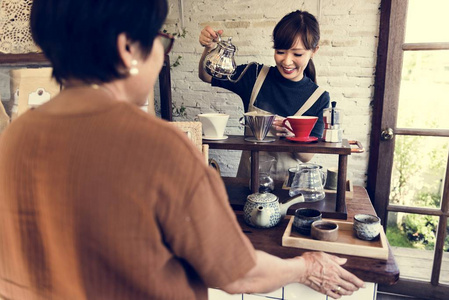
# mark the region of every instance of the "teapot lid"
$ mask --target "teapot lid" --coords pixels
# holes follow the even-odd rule
[[[227,41],[222,40],[220,36],[219,37],[219,43],[218,43],[220,47],[226,50],[228,50],[234,52],[236,51],[236,47],[232,44],[231,39],[232,41],[232,37],[229,37]]]
[[[271,193],[256,193],[249,195],[247,198],[247,200],[258,203],[266,203],[273,202],[278,200],[278,197],[275,195]]]

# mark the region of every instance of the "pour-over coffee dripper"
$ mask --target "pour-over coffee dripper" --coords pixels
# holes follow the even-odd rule
[[[249,112],[244,114],[244,116],[239,119],[239,123],[244,126],[249,128],[253,134],[252,136],[245,137],[245,141],[257,143],[261,143],[272,142],[276,139],[271,137],[266,137],[270,129],[275,118],[275,115],[269,114],[259,114],[255,112]]]

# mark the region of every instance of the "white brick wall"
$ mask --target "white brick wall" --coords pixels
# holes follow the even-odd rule
[[[203,49],[198,42],[199,33],[205,25],[224,30],[224,37],[232,36],[232,40],[238,49],[235,59],[238,64],[254,61],[267,64],[274,64],[271,34],[275,25],[285,14],[297,9],[307,10],[319,19],[321,28],[321,47],[314,59],[316,65],[319,84],[327,90],[344,114],[343,125],[345,138],[361,141],[367,151],[362,154],[351,155],[348,162],[348,176],[355,184],[365,185],[368,161],[371,114],[370,102],[372,102],[378,37],[380,0],[306,0],[300,1],[286,0],[282,1],[260,0],[236,0],[224,1],[208,0],[192,1],[169,0],[171,10],[168,18],[166,27],[169,32],[175,32],[181,25],[179,2],[183,2],[184,26],[187,32],[186,37],[178,40],[173,49],[172,57],[182,56],[181,65],[172,70],[173,100],[178,107],[183,103],[186,108],[187,115],[181,119],[193,120],[197,113],[215,111],[225,112],[231,114],[226,133],[231,134],[241,134],[242,130],[237,121],[243,112],[240,97],[221,89],[213,88],[199,80],[197,74],[197,64]],[[239,151],[225,151],[211,150],[210,156],[219,162],[223,174],[229,176],[235,175],[239,158]],[[337,155],[316,155],[313,161],[327,167],[338,165]]]
[[[203,50],[198,41],[199,32],[205,25],[224,30],[224,37],[233,37],[232,41],[238,48],[235,60],[239,64],[255,61],[266,64],[274,64],[271,34],[276,23],[286,14],[297,9],[307,10],[319,19],[321,27],[321,37],[320,50],[314,59],[317,69],[318,83],[330,93],[331,99],[337,101],[337,105],[343,112],[344,138],[361,141],[367,151],[362,154],[351,155],[348,162],[348,176],[356,184],[364,186],[368,161],[371,109],[370,104],[372,100],[378,36],[380,0],[285,0],[281,1],[263,0],[230,0],[226,1],[208,0],[169,0],[170,10],[165,27],[170,32],[177,32],[185,28],[186,36],[176,41],[171,57],[173,62],[180,54],[182,58],[178,67],[173,68],[171,73],[173,101],[178,108],[183,104],[186,108],[186,116],[174,118],[178,120],[194,120],[198,113],[215,111],[224,112],[231,114],[226,131],[227,134],[239,134],[243,132],[237,120],[242,116],[243,108],[239,97],[222,89],[212,87],[199,79],[197,69],[199,59]],[[223,175],[234,176],[237,169],[240,152],[211,150],[210,156],[219,162]],[[0,88],[2,101],[8,101],[10,96],[8,74],[9,70],[0,68]],[[332,155],[316,155],[312,161],[328,167],[337,165],[337,157]],[[179,9],[181,2],[184,9]],[[154,96],[159,97],[158,90]]]

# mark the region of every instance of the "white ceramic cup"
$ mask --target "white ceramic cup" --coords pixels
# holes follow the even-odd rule
[[[224,136],[224,132],[229,118],[229,114],[213,113],[207,113],[203,114],[198,115],[199,120],[202,124],[202,129],[204,137],[211,138],[221,138]]]

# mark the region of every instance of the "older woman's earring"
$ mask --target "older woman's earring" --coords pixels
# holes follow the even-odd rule
[[[131,62],[131,68],[129,70],[129,74],[133,76],[134,76],[138,74],[139,74],[139,69],[137,68],[137,64],[138,64],[137,60],[133,59]]]

